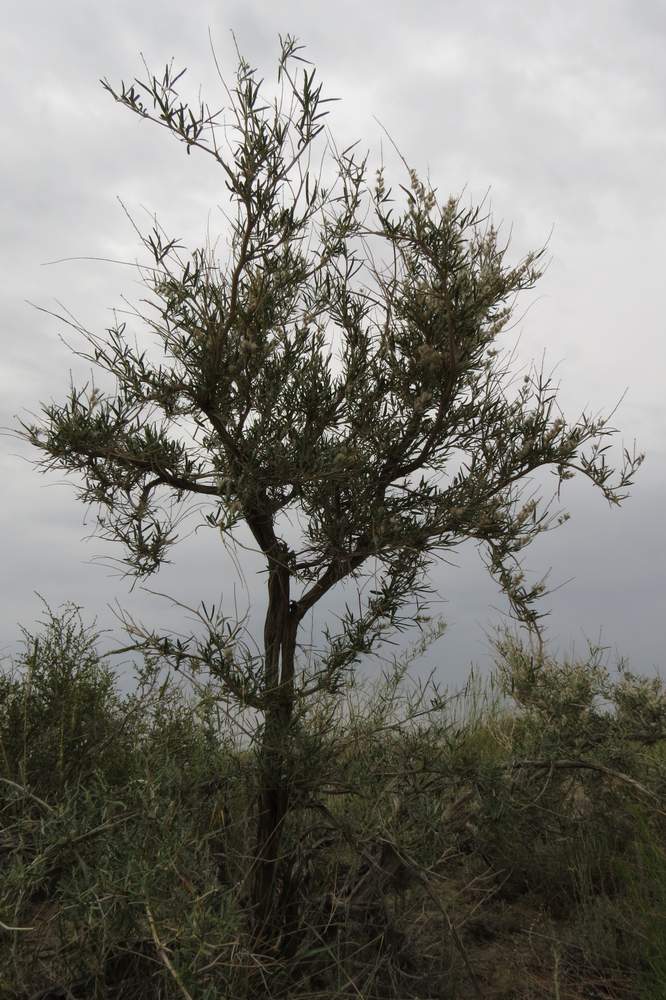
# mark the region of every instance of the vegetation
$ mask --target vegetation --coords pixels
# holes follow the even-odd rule
[[[12,997],[380,997],[584,995],[628,996],[663,985],[658,914],[664,888],[661,745],[665,705],[661,686],[625,674],[613,684],[599,662],[559,665],[548,659],[539,627],[544,584],[527,585],[519,554],[541,533],[568,518],[532,487],[531,474],[549,467],[560,485],[577,474],[587,477],[611,504],[620,505],[644,456],[627,452],[619,472],[607,465],[609,417],[565,419],[550,379],[534,369],[519,382],[497,346],[518,295],[538,280],[540,251],[511,266],[491,220],[453,196],[445,201],[411,167],[397,197],[386,184],[383,164],[369,183],[366,159],[324,142],[325,101],[291,38],[283,40],[274,101],[242,57],[226,111],[182,101],[173,69],[107,90],[124,107],[217,161],[232,203],[229,260],[220,263],[210,247],[181,258],[181,247],[157,226],[142,239],[154,262],[143,271],[150,298],[136,317],[158,338],[159,356],[118,322],[103,337],[79,327],[85,357],[113,384],[73,387],[65,404],[49,404],[18,432],[41,453],[41,468],[75,474],[81,499],[96,508],[99,532],[123,544],[127,572],[144,579],[166,562],[182,519],[194,511],[231,546],[248,537],[265,561],[267,587],[263,642],[209,601],[194,609],[201,627],[190,636],[157,633],[123,614],[138,672],[136,693],[123,700],[74,607],[49,617],[42,636],[27,635],[21,676],[3,679],[2,728],[4,991]],[[468,539],[474,539],[528,636],[530,653],[511,633],[499,637],[496,689],[450,698],[434,686],[410,687],[407,655],[370,691],[358,684],[356,666],[399,630],[418,625],[423,649],[443,631],[426,616],[429,564]],[[302,643],[307,616],[346,580],[358,585],[358,608],[347,606],[336,634],[326,627],[317,646]],[[188,696],[175,684],[175,670],[193,686]]]
[[[0,681],[0,779],[2,880],[0,884],[0,995],[4,998],[240,998],[468,998],[656,1000],[666,995],[666,692],[659,680],[634,676],[624,666],[613,679],[593,649],[585,662],[560,663],[531,655],[508,632],[497,639],[497,672],[486,687],[473,680],[456,696],[410,682],[408,667],[419,649],[404,657],[374,687],[351,686],[343,699],[322,693],[294,735],[294,785],[276,889],[286,914],[283,935],[272,949],[260,949],[251,932],[251,842],[261,778],[260,761],[210,695],[188,696],[172,683],[157,685],[158,663],[142,662],[134,694],[119,697],[107,661],[96,652],[97,637],[71,606],[48,616],[38,634],[25,633],[24,653]]]
[[[220,265],[213,251],[196,250],[187,260],[157,226],[142,240],[155,262],[145,273],[151,311],[137,315],[160,341],[160,359],[132,341],[124,321],[100,336],[75,326],[87,343],[79,354],[114,379],[114,388],[73,387],[66,403],[44,405],[42,422],[22,424],[22,435],[43,454],[42,469],[77,474],[81,500],[96,507],[100,533],[124,544],[128,572],[142,579],[165,562],[187,503],[208,504],[203,521],[232,545],[243,525],[266,562],[267,587],[263,646],[221,608],[201,603],[201,632],[186,638],[154,633],[126,616],[125,624],[137,650],[150,651],[195,679],[208,676],[225,706],[256,719],[261,773],[251,893],[257,939],[272,948],[288,931],[276,886],[295,785],[300,731],[324,696],[343,696],[355,664],[382,640],[423,619],[430,562],[468,539],[475,539],[520,621],[537,630],[543,582],[528,587],[518,556],[541,532],[566,519],[535,491],[526,499],[531,473],[549,466],[560,484],[578,473],[590,478],[612,505],[621,503],[643,456],[627,454],[618,474],[607,463],[608,417],[566,421],[557,406],[556,391],[541,371],[525,375],[520,387],[495,343],[511,316],[515,297],[538,279],[538,252],[511,267],[492,223],[454,197],[440,205],[435,190],[410,168],[400,211],[379,167],[374,184],[368,184],[366,161],[329,143],[323,150],[335,175],[329,188],[312,169],[327,112],[312,70],[294,74],[299,48],[290,36],[282,44],[274,102],[242,57],[228,108],[212,115],[203,101],[193,107],[179,97],[174,69],[108,91],[123,107],[164,127],[187,147],[212,156],[221,169],[233,210],[229,261]],[[373,586],[359,591],[359,609],[347,608],[337,635],[325,630],[323,648],[298,656],[304,619],[337,584],[365,577]]]

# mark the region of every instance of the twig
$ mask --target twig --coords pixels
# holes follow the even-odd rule
[[[22,931],[29,932],[34,930],[34,927],[25,927],[11,926],[7,925],[0,919],[0,928],[4,929],[4,930],[13,932],[16,931]]]
[[[538,759],[511,762],[507,767],[513,769],[528,767],[556,769],[587,769],[596,771],[636,788],[640,792],[657,802],[661,803],[661,798],[654,792],[627,774],[612,769],[600,764],[578,759],[562,759],[558,760]],[[665,815],[662,810],[657,810],[660,814]]]
[[[192,996],[185,987],[179,974],[168,957],[165,946],[161,942],[158,936],[156,926],[148,903],[146,903],[145,908],[152,936],[160,958],[178,986],[186,1000],[193,1000]]]
[[[17,789],[22,792],[27,796],[33,799],[53,814],[54,810],[53,807],[23,786],[7,778],[0,777],[0,781],[1,781]]]

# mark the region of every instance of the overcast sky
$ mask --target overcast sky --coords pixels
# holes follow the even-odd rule
[[[0,423],[7,426],[43,401],[64,399],[71,371],[85,381],[87,370],[61,343],[62,326],[25,302],[55,309],[58,299],[92,331],[111,325],[110,308],[141,296],[135,269],[88,259],[41,266],[65,257],[145,259],[117,198],[140,220],[144,207],[192,248],[205,242],[206,227],[225,233],[223,178],[210,157],[186,156],[170,135],[116,105],[97,81],[105,75],[113,83],[141,74],[140,51],[155,71],[171,59],[188,69],[186,91],[195,97],[200,83],[210,105],[224,103],[209,47],[209,28],[225,75],[230,80],[235,64],[231,30],[247,59],[273,80],[280,34],[293,33],[304,42],[328,96],[340,97],[327,121],[339,147],[360,139],[374,169],[386,144],[379,120],[412,166],[428,174],[442,196],[465,190],[465,198],[488,198],[495,218],[512,237],[514,258],[548,240],[549,267],[535,292],[519,303],[520,323],[503,337],[503,347],[517,343],[516,366],[545,357],[546,370],[556,369],[565,416],[609,410],[628,392],[614,419],[613,457],[635,441],[648,455],[628,501],[613,511],[589,482],[565,484],[563,502],[573,519],[529,548],[525,563],[555,586],[570,581],[545,601],[552,651],[584,653],[587,637],[610,647],[609,664],[622,654],[638,672],[662,668],[666,585],[666,342],[663,310],[666,128],[666,8],[662,0],[531,0],[449,0],[403,3],[376,0],[298,3],[273,0],[94,2],[88,0],[5,0],[0,45],[2,87],[0,216],[2,349]],[[41,477],[31,468],[28,448],[4,436],[2,440],[2,600],[0,652],[15,651],[19,621],[29,627],[40,612],[37,590],[54,606],[71,599],[106,627],[114,622],[106,607],[115,600],[149,624],[180,622],[165,602],[138,592],[95,560],[111,551],[97,540],[83,541],[94,523],[62,476]],[[486,632],[503,619],[507,606],[471,546],[460,551],[458,567],[440,566],[432,573],[450,629],[429,659],[444,680],[460,683],[472,662],[485,672],[492,661]],[[257,608],[263,580],[250,565],[245,590],[214,532],[202,533],[173,550],[174,564],[148,585],[192,604],[219,597]]]

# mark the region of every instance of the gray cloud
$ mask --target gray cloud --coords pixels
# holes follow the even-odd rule
[[[520,339],[516,356],[522,364],[546,354],[546,369],[557,365],[565,414],[611,408],[628,386],[630,390],[615,419],[627,444],[636,437],[649,456],[625,508],[609,511],[594,490],[574,484],[565,496],[573,521],[532,548],[526,561],[534,569],[553,567],[552,581],[575,580],[549,599],[552,640],[562,649],[584,649],[583,634],[606,641],[644,670],[660,664],[663,637],[665,465],[663,235],[666,218],[662,178],[666,139],[664,40],[666,19],[662,3],[596,0],[576,5],[499,2],[398,3],[272,4],[249,0],[221,5],[195,0],[186,6],[154,0],[97,5],[72,0],[56,5],[34,0],[8,5],[0,46],[3,99],[0,207],[3,252],[2,313],[2,425],[41,399],[63,398],[70,370],[85,380],[87,370],[60,343],[61,325],[25,305],[26,298],[52,309],[57,297],[92,329],[103,329],[123,294],[136,301],[142,294],[133,268],[87,260],[41,267],[49,259],[88,255],[133,261],[141,249],[115,196],[142,222],[144,206],[192,246],[203,242],[206,224],[223,230],[224,186],[212,160],[184,156],[171,137],[117,107],[96,81],[140,75],[139,49],[156,70],[171,58],[189,67],[187,91],[195,97],[199,83],[211,104],[223,101],[208,47],[208,25],[227,76],[234,68],[233,29],[247,58],[273,80],[279,32],[299,35],[330,96],[340,97],[328,120],[340,146],[358,139],[376,164],[382,151],[397,183],[399,165],[376,118],[386,127],[410,163],[428,172],[443,195],[466,188],[473,199],[488,193],[493,212],[512,233],[515,256],[550,237],[551,264],[536,292],[519,305],[520,321],[506,343]],[[104,550],[99,541],[81,543],[83,512],[69,487],[36,476],[21,445],[3,439],[2,549],[6,567],[0,647],[13,648],[17,619],[27,624],[40,612],[34,589],[54,604],[71,597],[110,625],[105,605],[115,599],[156,623],[174,616],[161,602],[135,590],[89,560]],[[490,663],[483,629],[499,618],[500,597],[471,547],[460,554],[460,568],[438,567],[432,573],[452,627],[441,645],[442,675],[461,679],[470,660]],[[220,593],[233,600],[233,567],[213,534],[203,532],[184,543],[154,586],[192,604]],[[257,609],[262,579],[250,573],[249,602]]]

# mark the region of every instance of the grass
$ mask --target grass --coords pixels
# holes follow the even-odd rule
[[[487,684],[474,677],[456,697],[411,685],[405,664],[371,687],[353,686],[343,700],[322,699],[299,716],[292,735],[292,795],[279,882],[281,934],[269,950],[252,945],[247,908],[257,780],[255,752],[235,717],[226,717],[212,688],[188,697],[171,681],[158,685],[155,661],[139,668],[136,693],[120,696],[112,673],[97,652],[97,637],[72,606],[49,616],[38,636],[24,632],[25,652],[0,679],[0,996],[9,1000],[207,998],[463,998],[481,996],[491,1000],[657,1000],[666,996],[666,701],[662,684],[622,671],[613,681],[592,649],[585,663],[536,660],[509,635],[497,641],[497,672]]]

